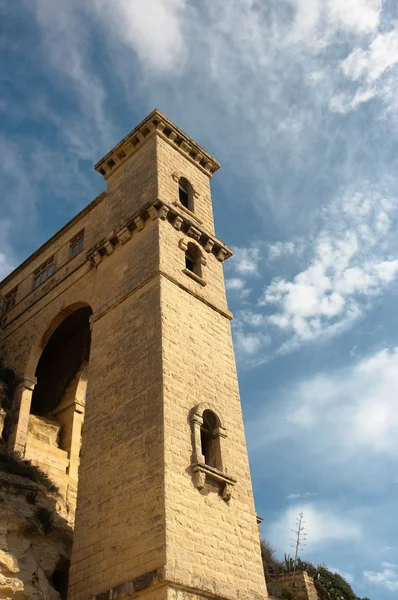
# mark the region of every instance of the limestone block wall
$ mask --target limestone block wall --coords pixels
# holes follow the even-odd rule
[[[157,166],[158,188],[158,196],[160,199],[170,203],[178,202],[178,177],[183,177],[187,179],[193,187],[194,193],[193,204],[194,202],[194,216],[210,233],[214,233],[214,224],[209,177],[190,162],[174,148],[161,138],[157,138]]]
[[[118,169],[109,178],[107,184],[107,191],[108,199],[105,209],[106,213],[104,216],[110,230],[119,228],[127,217],[132,215],[148,203],[157,199],[158,195],[156,167],[156,150],[157,140],[156,136],[152,136],[134,157],[134,160],[128,161]]]
[[[279,597],[283,589],[287,589],[293,591],[296,595],[298,600],[318,600],[318,595],[315,587],[313,578],[304,571],[297,571],[293,577],[293,573],[288,573],[275,576],[271,578],[267,585],[270,594],[274,596]]]
[[[66,498],[67,496],[69,459],[67,452],[58,447],[59,438],[60,424],[38,416],[30,415],[29,420],[29,424],[25,452],[25,457],[45,471],[59,488],[61,494]]]
[[[266,598],[267,594],[260,554],[260,547],[242,419],[229,319],[219,313],[166,279],[161,282],[163,349],[165,454],[165,488],[167,551],[166,576],[192,588],[198,588],[228,598],[238,597],[244,599]],[[212,404],[228,436],[220,441],[224,468],[236,481],[230,502],[226,502],[216,489],[208,487],[201,491],[194,486],[190,468],[193,450],[189,415],[194,406],[203,402]]]

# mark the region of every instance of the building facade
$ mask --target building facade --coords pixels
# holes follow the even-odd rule
[[[220,164],[156,109],[95,166],[105,179],[107,189],[0,284],[0,295],[5,299],[1,333],[1,352],[4,362],[20,375],[7,428],[9,446],[48,471],[66,498],[75,528],[68,596],[74,600],[129,598],[195,600],[201,598],[259,600],[267,597],[245,439],[222,264],[233,253],[215,234],[209,180]],[[79,491],[75,518],[77,482],[79,478]]]

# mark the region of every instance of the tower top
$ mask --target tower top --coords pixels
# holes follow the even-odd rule
[[[219,162],[188,136],[158,110],[155,109],[138,125],[95,165],[95,170],[101,174],[107,179],[122,164],[138,150],[149,139],[156,134],[160,136],[173,147],[205,173],[210,177],[220,166]]]

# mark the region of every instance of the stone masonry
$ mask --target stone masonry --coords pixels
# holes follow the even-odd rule
[[[267,598],[242,418],[230,323],[223,276],[223,263],[233,252],[215,236],[209,180],[220,164],[159,112],[155,110],[95,166],[106,180],[108,188],[1,283],[0,292],[8,308],[2,319],[1,352],[5,363],[20,375],[10,418],[8,446],[35,461],[56,479],[74,517],[78,471],[79,481],[72,559],[69,577],[70,600],[140,598],[147,600],[258,600]],[[179,202],[179,182],[184,178],[189,184],[190,208]],[[80,433],[83,421],[82,447],[80,452]]]

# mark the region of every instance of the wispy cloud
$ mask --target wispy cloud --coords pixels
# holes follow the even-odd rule
[[[257,305],[240,313],[241,329],[251,336],[265,334],[280,343],[276,350],[278,354],[289,352],[308,342],[332,337],[346,330],[354,324],[372,304],[373,299],[386,289],[398,275],[398,246],[395,239],[394,230],[397,214],[397,200],[372,189],[369,185],[366,190],[354,191],[348,190],[321,211],[317,232],[302,241],[305,249],[304,256],[307,266],[291,278],[276,277],[265,287]],[[286,248],[283,244],[275,247],[281,252]],[[258,275],[259,260],[253,267]],[[258,362],[265,360],[267,356],[258,356]],[[241,250],[245,258],[249,254]]]
[[[363,573],[364,577],[369,583],[374,584],[374,587],[385,588],[392,592],[398,590],[398,566],[394,564],[386,563],[382,563],[382,570],[377,572],[365,570]]]
[[[184,13],[187,7],[187,0],[149,0],[144,3],[125,0],[115,0],[111,5],[105,0],[88,0],[97,20],[98,20],[114,44],[121,44],[136,53],[140,61],[146,66],[157,73],[174,71],[184,64],[187,50],[184,35]]]
[[[291,443],[299,444],[301,439],[310,437],[311,443],[307,450],[322,458],[323,464],[338,464],[348,461],[350,456],[365,459],[371,455],[381,455],[398,459],[398,401],[396,391],[398,387],[398,348],[389,350],[385,349],[361,359],[351,366],[293,382],[278,392],[279,403],[271,409],[269,405],[265,405],[263,415],[256,415],[255,421],[249,423],[252,438],[256,440],[256,452],[273,442],[289,439]]]
[[[288,553],[292,543],[292,533],[296,520],[298,514],[303,513],[305,522],[305,530],[307,539],[306,543],[307,545],[306,552],[313,552],[318,548],[332,542],[341,541],[356,541],[362,538],[362,527],[355,517],[343,513],[333,508],[319,505],[312,503],[290,505],[275,521],[268,524],[266,530],[266,536],[274,546],[283,551]]]
[[[291,241],[282,242],[278,241],[269,245],[268,250],[269,259],[272,261],[277,259],[284,258],[293,254],[296,252],[300,252],[301,248],[295,243]]]
[[[261,258],[261,247],[259,243],[256,243],[246,248],[234,248],[234,254],[228,265],[228,269],[243,277],[248,277],[257,276],[259,272],[259,265]]]
[[[318,493],[314,492],[306,492],[302,493],[291,493],[286,496],[286,499],[289,500],[296,500],[300,498],[305,498],[314,497],[318,496]]]
[[[396,68],[398,64],[398,30],[396,24],[391,30],[385,33],[379,33],[370,43],[367,48],[355,48],[340,64],[341,69],[347,79],[358,85],[353,96],[348,92],[341,93],[333,97],[330,102],[330,108],[336,112],[345,113],[356,108],[362,103],[367,102],[375,97],[381,98],[386,104],[389,109],[396,107]]]

